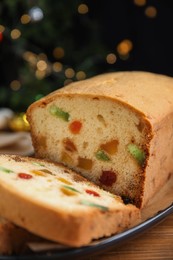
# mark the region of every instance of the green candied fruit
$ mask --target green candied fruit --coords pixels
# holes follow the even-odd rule
[[[104,211],[108,211],[108,207],[104,206],[103,206],[99,204],[94,203],[87,200],[82,200],[81,199],[80,204],[92,207],[95,207],[100,209]]]
[[[72,191],[80,193],[77,189],[74,188],[67,185],[63,185],[63,187]]]
[[[110,161],[110,159],[108,155],[102,150],[99,150],[98,152],[97,150],[96,157],[98,160],[106,161]]]
[[[0,171],[2,171],[6,173],[13,173],[13,171],[4,167],[0,166]]]
[[[142,166],[144,164],[146,157],[145,152],[135,144],[129,144],[128,147],[128,152],[135,158],[138,163],[138,164]]]
[[[46,166],[44,164],[36,162],[32,162],[33,165],[40,166]]]
[[[70,114],[69,113],[64,111],[60,108],[54,105],[52,105],[49,109],[50,114],[61,119],[65,121],[69,121]]]

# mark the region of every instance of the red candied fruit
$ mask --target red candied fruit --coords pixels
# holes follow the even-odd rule
[[[69,128],[72,134],[79,134],[80,130],[81,130],[82,124],[80,121],[76,120],[72,122],[69,126]]]
[[[115,172],[111,171],[102,171],[102,176],[101,174],[99,181],[100,179],[100,183],[106,186],[112,186],[114,182],[115,184],[117,177]]]
[[[33,176],[29,174],[25,173],[19,173],[18,176],[19,178],[24,179],[29,179],[33,178]]]
[[[85,192],[96,197],[100,197],[99,193],[95,192],[97,191],[89,190],[88,189],[84,191],[87,191]]]

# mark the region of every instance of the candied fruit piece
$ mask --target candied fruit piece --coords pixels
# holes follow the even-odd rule
[[[85,190],[87,194],[88,194],[92,195],[96,197],[100,197],[100,194],[97,192],[96,191],[87,189],[88,190]]]
[[[61,182],[66,184],[71,185],[72,183],[64,178],[60,177],[56,178]]]
[[[102,171],[102,175],[101,175],[99,180],[101,184],[105,185],[106,186],[111,186],[116,182],[117,176],[115,172],[110,170],[106,171]]]
[[[3,171],[5,173],[13,173],[13,171],[2,166],[0,166],[0,171]]]
[[[32,173],[39,176],[45,176],[45,173],[39,170],[32,170],[31,173]]]
[[[64,139],[63,138],[63,142],[64,148],[68,151],[73,152],[77,151],[77,149],[74,143],[72,142],[74,141],[72,141],[68,138]]]
[[[50,170],[46,169],[41,169],[41,172],[48,173],[48,174],[52,174],[52,172]]]
[[[82,123],[80,121],[76,120],[72,122],[71,122],[69,126],[69,129],[72,134],[79,134],[82,127]]]
[[[74,196],[78,194],[74,191],[68,189],[64,187],[62,187],[60,188],[62,193],[68,196]]]
[[[65,121],[69,121],[70,114],[67,112],[66,112],[60,108],[55,105],[52,105],[49,109],[50,114]]]
[[[128,151],[138,163],[141,167],[145,162],[145,160],[146,156],[144,151],[135,144],[131,143],[132,144],[129,144],[127,148],[128,148]]]
[[[68,153],[64,152],[62,152],[61,157],[61,161],[68,164],[73,164],[73,159]]]
[[[39,162],[32,162],[33,165],[40,166],[45,166],[45,165]]]
[[[108,207],[98,204],[91,202],[87,200],[82,200],[81,199],[80,204],[92,207],[95,207],[100,209],[104,211],[107,211],[108,209]]]
[[[78,165],[76,165],[80,168],[87,170],[91,170],[92,168],[93,163],[91,159],[79,157],[78,160]]]
[[[99,160],[106,161],[110,161],[110,159],[108,155],[102,150],[98,150],[96,153],[96,158]]]
[[[77,193],[81,193],[79,191],[72,187],[65,185],[64,184],[61,188],[61,191],[66,195],[70,196],[77,195]]]
[[[33,178],[33,176],[29,174],[25,173],[18,173],[18,177],[22,179],[29,179]]]
[[[118,140],[112,140],[108,142],[104,144],[103,143],[100,147],[102,151],[103,150],[106,151],[109,155],[113,155],[117,152],[117,148],[119,143]]]

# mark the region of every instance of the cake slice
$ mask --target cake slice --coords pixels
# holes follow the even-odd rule
[[[27,114],[30,125],[34,148],[37,157],[50,159],[57,162],[62,162],[69,167],[77,171],[88,179],[105,189],[122,196],[124,199],[129,200],[139,207],[143,207],[147,202],[169,178],[173,171],[173,79],[169,77],[145,72],[116,72],[97,76],[83,81],[72,83],[65,87],[54,92],[33,104],[29,108]]]
[[[35,234],[47,239],[71,246],[77,247],[86,245],[95,239],[117,233],[134,225],[140,220],[140,214],[139,209],[132,205],[125,205],[119,197],[101,189],[74,172],[60,165],[32,158],[27,158],[16,156],[0,155],[0,214],[8,220],[21,227]]]

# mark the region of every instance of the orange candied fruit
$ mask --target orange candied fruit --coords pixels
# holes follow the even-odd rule
[[[68,138],[67,138],[63,140],[63,144],[65,149],[68,151],[73,152],[77,151],[77,149],[74,143]]]
[[[78,120],[74,120],[76,121],[71,122],[69,126],[69,129],[72,134],[79,134],[82,127],[82,123]]]
[[[91,170],[92,168],[93,163],[91,159],[90,159],[79,157],[78,160],[78,165],[76,165],[80,168],[87,170]]]
[[[119,144],[118,140],[112,140],[106,143],[101,145],[100,148],[107,152],[108,154],[113,155],[117,152],[118,144]]]

